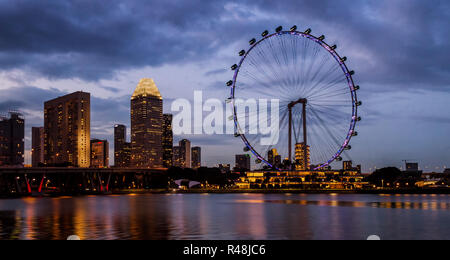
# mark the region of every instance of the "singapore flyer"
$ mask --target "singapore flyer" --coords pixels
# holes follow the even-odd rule
[[[311,29],[301,32],[295,25],[289,30],[285,30],[280,26],[272,33],[264,31],[259,39],[250,39],[248,50],[239,51],[241,60],[230,68],[234,71],[234,78],[226,84],[232,89],[229,101],[234,113],[233,118],[236,130],[236,137],[240,137],[245,144],[244,151],[255,156],[255,162],[261,167],[279,170],[293,169],[306,171],[327,169],[335,162],[343,161],[351,147],[350,140],[357,135],[356,126],[361,119],[358,115],[358,107],[362,105],[357,94],[359,87],[354,83],[353,76],[355,72],[349,69],[346,64],[347,58],[338,54],[338,46],[326,43],[325,36],[314,36]],[[280,116],[275,119],[266,113],[260,114],[262,109],[274,110],[273,106],[260,104],[257,110],[243,110],[238,108],[238,100],[250,100],[248,99],[270,101],[277,104]],[[257,124],[251,122],[271,121],[274,126],[274,120],[278,120],[276,134],[270,142],[260,142],[264,135]]]

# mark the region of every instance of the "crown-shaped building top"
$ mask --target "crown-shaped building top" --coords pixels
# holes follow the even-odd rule
[[[138,97],[155,97],[159,99],[163,99],[153,79],[147,78],[143,78],[145,79],[141,79],[138,85],[133,94],[131,99],[134,99]]]

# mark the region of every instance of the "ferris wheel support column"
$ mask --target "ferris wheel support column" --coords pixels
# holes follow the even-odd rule
[[[289,162],[292,162],[292,107],[294,107],[289,105],[289,136],[288,145],[289,149],[288,154]]]
[[[303,106],[302,110],[303,124],[303,137],[304,145],[303,149],[304,149],[303,153],[304,157],[304,162],[302,163],[306,164],[304,166],[305,170],[308,170],[309,167],[308,162],[308,157],[307,150],[308,152],[307,139],[307,125],[306,112],[306,108],[307,102],[305,98],[305,102],[302,102]]]
[[[302,114],[303,136],[304,148],[303,146],[304,152],[303,150],[305,169],[306,171],[308,165],[306,165],[308,160],[307,150],[307,126],[306,113],[307,99],[302,98],[294,102],[292,102],[288,105],[289,115],[289,138],[288,142],[289,150],[289,159],[290,163],[292,159],[292,129],[293,125],[292,120],[292,109],[298,104],[302,104]]]

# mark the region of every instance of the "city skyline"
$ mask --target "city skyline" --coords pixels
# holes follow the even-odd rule
[[[232,1],[202,4],[196,2],[180,3],[183,10],[181,14],[162,3],[153,3],[148,6],[160,6],[160,14],[148,16],[154,12],[136,0],[123,8],[129,10],[139,5],[138,11],[131,16],[124,12],[113,13],[94,3],[91,9],[85,4],[71,3],[70,12],[59,3],[52,3],[54,12],[44,9],[43,25],[51,18],[61,22],[49,32],[52,40],[32,48],[27,45],[30,41],[40,42],[39,24],[33,24],[32,19],[16,19],[28,16],[27,11],[41,9],[41,5],[26,0],[13,3],[1,3],[1,17],[17,27],[26,26],[27,30],[24,35],[17,35],[9,28],[2,30],[3,52],[6,57],[1,65],[0,80],[1,84],[0,112],[19,107],[26,117],[26,162],[31,164],[31,127],[43,126],[42,102],[46,100],[80,90],[92,93],[92,138],[113,140],[113,125],[123,123],[129,128],[129,96],[141,77],[154,77],[166,101],[164,113],[170,113],[170,102],[180,96],[191,97],[194,89],[203,90],[207,97],[223,99],[227,96],[225,84],[232,76],[228,69],[237,59],[237,54],[247,41],[267,29],[272,31],[279,25],[289,26],[296,24],[301,28],[311,27],[315,33],[322,33],[337,43],[340,52],[348,56],[350,65],[356,72],[355,78],[361,86],[361,94],[364,101],[363,120],[351,154],[353,161],[364,166],[366,171],[391,165],[401,167],[404,160],[418,161],[424,170],[448,167],[450,144],[448,137],[450,123],[444,112],[450,109],[448,104],[450,83],[448,71],[441,69],[449,67],[448,36],[448,2],[397,1],[358,2],[349,7],[345,1],[324,1],[320,3],[307,3],[302,1],[262,4]],[[242,152],[242,142],[227,136],[176,136],[174,142],[187,138],[204,148],[204,161],[209,167],[220,163],[233,163],[234,155]],[[95,10],[103,24],[81,19],[85,10]],[[125,44],[120,39],[124,36],[116,22],[128,27]],[[100,34],[104,25],[113,30],[108,35]],[[168,34],[160,33],[155,24],[162,26]],[[151,17],[148,23],[138,17]],[[78,39],[91,39],[77,45]],[[341,15],[328,15],[332,11]],[[114,6],[119,3],[114,1],[110,4]],[[70,19],[76,23],[67,23]]]

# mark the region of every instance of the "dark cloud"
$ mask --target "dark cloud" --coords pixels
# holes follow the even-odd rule
[[[373,83],[406,88],[450,88],[450,45],[450,2],[444,0],[428,1],[415,0],[353,1],[340,0],[250,1],[155,0],[145,1],[131,0],[125,1],[111,0],[106,3],[98,0],[60,1],[2,0],[0,4],[0,69],[4,70],[22,68],[50,78],[81,78],[87,80],[95,80],[113,77],[118,70],[185,62],[202,59],[214,59],[218,51],[237,41],[244,43],[264,29],[271,29],[280,24],[287,26],[297,24],[300,28],[312,27],[315,33],[325,33],[330,41],[341,43],[340,50],[350,58],[349,64],[358,71],[357,78],[363,83]],[[219,73],[223,70],[206,71],[207,75]]]

